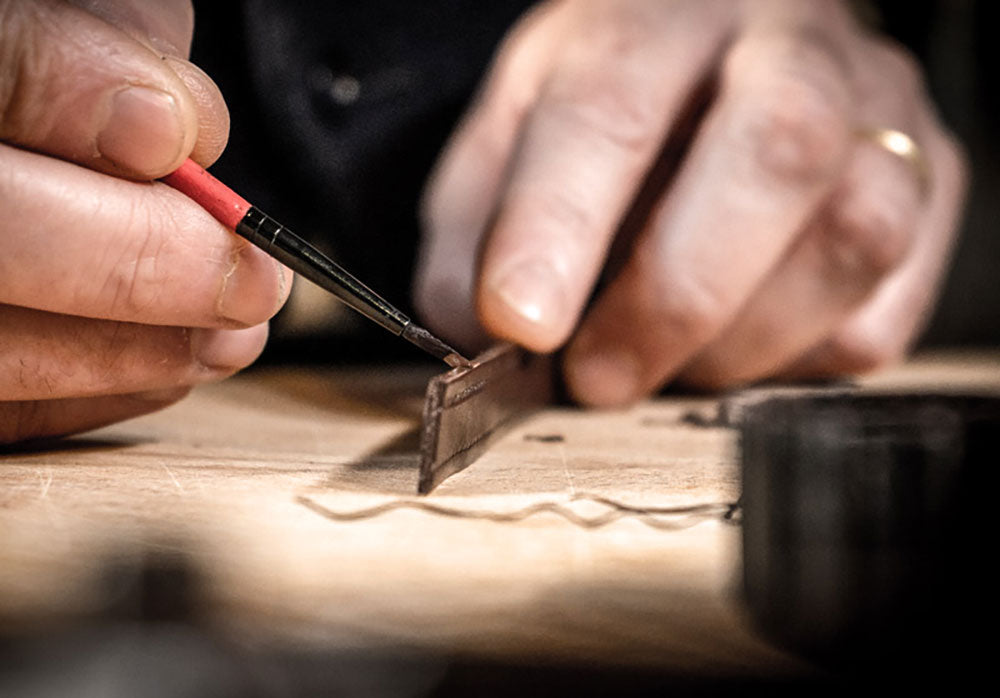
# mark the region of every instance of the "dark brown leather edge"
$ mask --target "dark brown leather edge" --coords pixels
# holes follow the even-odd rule
[[[536,409],[552,402],[554,387],[551,357],[531,354],[511,345],[499,345],[488,350],[474,359],[470,368],[455,368],[434,378],[428,383],[421,434],[419,494],[427,494],[448,477],[464,469],[482,455],[489,445],[516,423]]]

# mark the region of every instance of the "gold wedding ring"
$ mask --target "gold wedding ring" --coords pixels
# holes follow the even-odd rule
[[[857,129],[856,136],[861,139],[868,141],[897,156],[907,163],[917,179],[921,195],[925,197],[928,193],[931,181],[929,165],[922,149],[911,136],[901,131],[887,128],[866,127]]]

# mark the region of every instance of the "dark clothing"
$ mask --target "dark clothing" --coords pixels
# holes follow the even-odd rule
[[[469,100],[506,30],[531,3],[527,0],[422,0],[418,2],[328,2],[247,0],[243,3],[210,1],[196,5],[196,36],[193,59],[215,78],[232,110],[231,145],[212,171],[291,229],[334,253],[338,261],[401,307],[406,308],[417,237],[416,211],[421,190],[441,148]]]
[[[213,171],[295,231],[333,252],[350,269],[405,309],[417,236],[416,207],[423,185],[442,145],[470,99],[502,36],[531,3],[527,0],[423,0],[419,2],[377,1],[365,3],[249,0],[196,2],[196,35],[192,59],[216,79],[232,110],[231,144]],[[975,173],[970,209],[955,263],[927,340],[933,343],[1000,343],[1000,288],[993,270],[1000,258],[1000,237],[994,228],[1000,211],[998,141],[991,125],[997,123],[998,100],[988,86],[986,54],[996,52],[989,32],[1000,9],[995,2],[962,3],[890,0],[880,3],[883,27],[910,47],[927,66],[931,92],[940,103],[945,120],[969,146]]]

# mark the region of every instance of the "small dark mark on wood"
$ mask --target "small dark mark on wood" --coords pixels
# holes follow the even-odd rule
[[[722,408],[710,413],[704,410],[691,410],[678,417],[642,417],[640,424],[644,427],[675,427],[684,425],[702,428],[726,428],[734,426]]]
[[[742,523],[742,496],[736,501],[729,505],[729,507],[723,516],[723,520],[731,523],[738,524]]]
[[[694,410],[686,412],[680,419],[681,423],[700,428],[727,428],[732,426],[721,409],[717,409],[711,414]]]
[[[526,441],[532,441],[544,443],[561,443],[566,441],[565,437],[561,434],[527,434],[522,438]]]

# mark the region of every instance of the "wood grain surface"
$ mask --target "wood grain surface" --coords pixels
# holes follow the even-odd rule
[[[155,553],[187,559],[199,576],[204,620],[213,630],[254,644],[304,642],[341,647],[399,646],[483,657],[524,657],[677,668],[689,673],[737,676],[799,674],[811,669],[757,638],[739,606],[739,526],[721,515],[740,493],[734,431],[704,423],[718,410],[717,397],[663,396],[624,411],[590,412],[566,408],[550,408],[520,424],[471,467],[446,481],[428,499],[415,496],[419,418],[428,369],[367,370],[267,369],[199,389],[181,403],[158,414],[48,445],[0,453],[0,624],[7,628],[34,627],[97,614],[108,601],[107,569]],[[870,387],[1000,387],[1000,355],[928,355],[865,381]],[[642,516],[587,498],[589,494],[632,507],[691,508],[695,511]],[[336,520],[389,502],[408,505],[356,520]],[[419,501],[443,509],[428,512]]]

